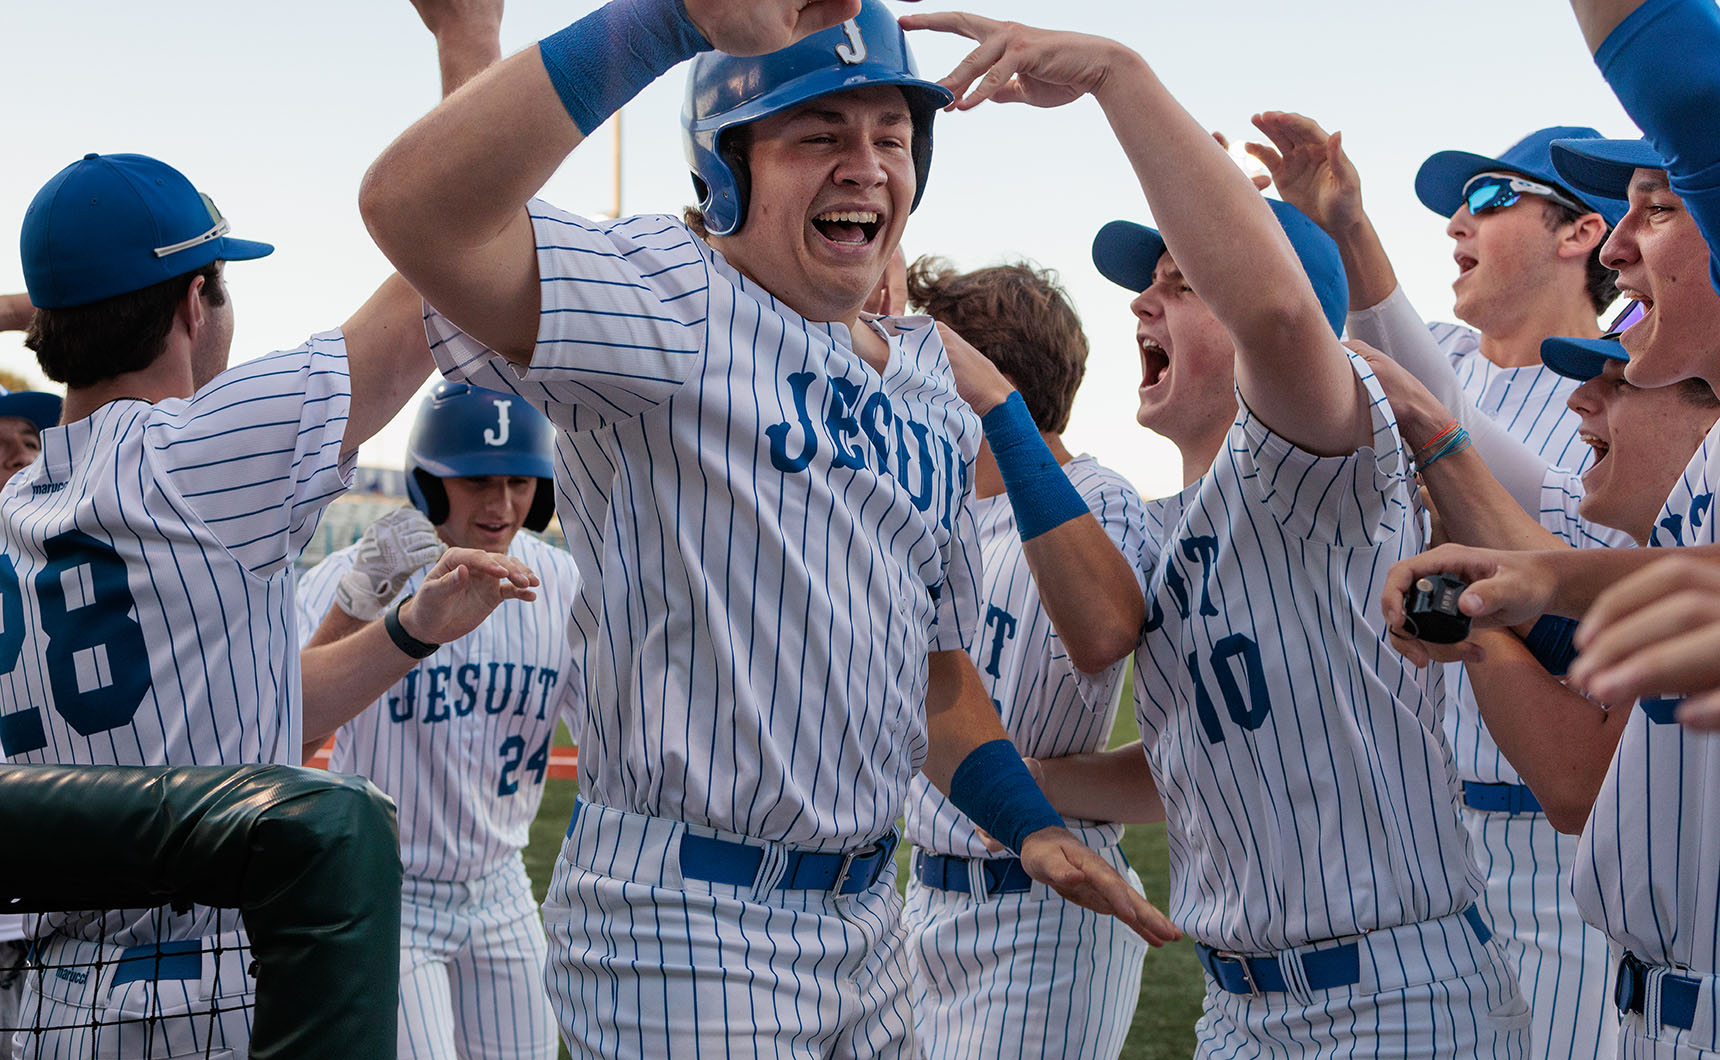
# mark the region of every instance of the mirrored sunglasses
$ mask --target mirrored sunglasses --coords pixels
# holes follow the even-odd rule
[[[1472,214],[1478,215],[1484,212],[1508,207],[1518,202],[1522,194],[1535,194],[1580,213],[1593,212],[1574,201],[1564,193],[1548,185],[1510,174],[1484,173],[1478,175],[1465,184],[1461,196]]]

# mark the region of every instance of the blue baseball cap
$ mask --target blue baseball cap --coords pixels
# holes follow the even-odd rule
[[[1562,376],[1581,381],[1586,381],[1600,375],[1608,361],[1628,362],[1630,357],[1615,334],[1596,339],[1566,337],[1550,337],[1541,341],[1540,352],[1543,363],[1551,370]]]
[[[1562,180],[1574,188],[1598,194],[1627,198],[1630,181],[1636,168],[1666,170],[1666,162],[1646,139],[1560,139],[1551,145],[1552,161]]]
[[[1348,290],[1347,279],[1335,241],[1298,209],[1281,200],[1266,198],[1267,202],[1285,231],[1311,283],[1326,318],[1336,334],[1342,334],[1348,310]],[[1092,253],[1094,264],[1107,279],[1137,294],[1152,285],[1155,266],[1167,247],[1157,229],[1129,221],[1115,220],[1102,227],[1093,240]]]
[[[211,200],[199,192],[176,168],[139,154],[90,154],[57,173],[35,196],[25,214],[20,243],[26,285],[32,304],[45,309],[77,307],[141,289],[217,262],[263,258],[275,249],[270,244],[227,237],[228,225]]]
[[[1440,151],[1430,156],[1419,169],[1414,184],[1417,197],[1429,209],[1443,217],[1452,217],[1463,204],[1463,188],[1478,174],[1500,171],[1518,174],[1558,188],[1586,207],[1602,215],[1609,226],[1616,225],[1628,208],[1622,196],[1569,187],[1555,167],[1550,147],[1555,140],[1600,140],[1599,131],[1588,127],[1558,126],[1536,130],[1496,157],[1454,150]]]
[[[36,391],[10,391],[0,388],[0,418],[18,418],[31,422],[39,432],[57,425],[61,418],[62,400],[58,395]]]

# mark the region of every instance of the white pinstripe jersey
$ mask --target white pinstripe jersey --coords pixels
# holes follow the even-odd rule
[[[1432,323],[1428,328],[1450,358],[1462,388],[1476,408],[1517,440],[1546,459],[1549,465],[1578,471],[1587,466],[1591,450],[1577,436],[1579,418],[1567,408],[1566,399],[1580,384],[1541,365],[1501,368],[1481,354],[1479,334],[1464,326],[1450,323]],[[1460,779],[1493,783],[1522,784],[1521,776],[1510,765],[1485,728],[1462,663],[1445,665],[1447,691],[1452,702],[1444,723]]]
[[[1075,669],[1044,610],[1023,549],[1013,509],[1006,493],[973,502],[982,554],[981,628],[970,651],[984,685],[1021,754],[1044,758],[1102,750],[1106,746],[1115,717],[1125,664],[1121,661],[1099,674],[1087,675]],[[1136,489],[1120,475],[1084,454],[1065,465],[1064,472],[1108,534],[1144,581],[1145,559],[1149,549],[1145,508]],[[921,775],[913,778],[906,814],[905,838],[926,850],[972,858],[989,856],[972,823]],[[1106,823],[1072,824],[1085,842],[1097,846],[1119,842],[1122,826]]]
[[[1259,953],[1450,914],[1474,902],[1481,880],[1455,807],[1455,783],[1441,725],[1443,682],[1437,669],[1418,670],[1388,645],[1377,599],[1388,566],[1423,549],[1422,516],[1391,411],[1366,363],[1352,353],[1349,360],[1371,394],[1374,444],[1346,457],[1320,458],[1294,448],[1243,408],[1209,473],[1177,495],[1147,504],[1162,551],[1153,558],[1147,624],[1135,656],[1137,717],[1168,818],[1171,868],[1171,918],[1193,937],[1216,948]]]
[[[324,506],[349,485],[355,458],[340,459],[349,398],[344,339],[337,331],[315,336],[302,348],[244,363],[217,376],[190,399],[110,401],[82,420],[42,432],[43,457],[13,477],[0,492],[0,728],[12,761],[137,765],[299,763],[302,737],[292,561],[311,537]],[[141,926],[121,943],[149,940],[149,928]],[[172,931],[202,931],[177,916]]]
[[[806,321],[738,271],[673,217],[645,216],[595,224],[536,201],[530,207],[539,247],[542,317],[532,369],[516,371],[431,311],[429,340],[448,376],[523,394],[558,423],[558,508],[582,579],[572,622],[583,648],[587,723],[581,746],[582,792],[595,803],[807,847],[835,850],[888,831],[925,754],[926,651],[967,649],[977,623],[978,552],[967,497],[981,435],[977,419],[958,396],[941,342],[927,317],[873,324],[890,339],[890,361],[882,377],[854,352],[845,326]]]
[[[1634,705],[1580,841],[1572,885],[1584,919],[1645,961],[1713,974],[1720,971],[1720,811],[1714,796],[1720,789],[1720,737],[1687,730],[1672,719],[1673,700],[1646,700]],[[1713,496],[1720,481],[1720,424],[1711,429],[1660,512],[1649,545],[1667,547],[1713,544],[1717,539]]]
[[[522,851],[541,800],[556,720],[565,716],[576,739],[580,724],[577,687],[566,623],[579,576],[570,554],[521,531],[507,551],[539,575],[538,601],[505,601],[478,629],[421,661],[377,701],[339,730],[330,769],[365,776],[397,801],[403,870],[410,877],[460,883],[490,874]],[[333,553],[301,579],[298,613],[300,640],[307,639],[333,605],[335,588],[356,557],[357,545]],[[430,568],[414,573],[401,592],[416,592]]]

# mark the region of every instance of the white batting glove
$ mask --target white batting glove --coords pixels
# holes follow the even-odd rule
[[[435,561],[446,549],[431,523],[415,508],[407,506],[388,513],[369,526],[360,539],[353,565],[341,578],[335,592],[335,603],[352,618],[367,622],[380,618],[414,572]]]

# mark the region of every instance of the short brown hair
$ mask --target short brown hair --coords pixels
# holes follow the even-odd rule
[[[160,355],[177,307],[196,276],[206,278],[201,296],[208,305],[221,306],[227,301],[218,261],[139,290],[121,294],[86,305],[57,309],[37,308],[25,339],[48,378],[71,387],[86,387],[114,377],[148,367]]]
[[[940,258],[921,257],[908,269],[908,302],[948,326],[985,355],[1016,384],[1039,430],[1060,433],[1067,427],[1073,399],[1084,375],[1089,346],[1078,315],[1053,272],[1022,261],[960,273]]]

